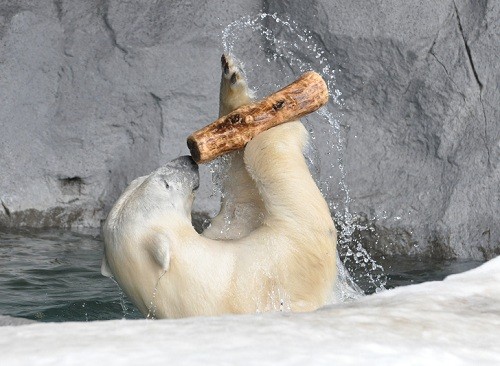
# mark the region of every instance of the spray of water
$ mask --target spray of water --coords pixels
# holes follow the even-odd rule
[[[339,228],[338,249],[340,256],[338,263],[339,270],[338,301],[344,301],[355,297],[359,287],[355,283],[367,285],[377,291],[383,290],[386,280],[383,268],[369,254],[354,234],[368,228],[358,223],[357,217],[350,209],[352,201],[346,182],[347,173],[344,162],[347,128],[340,123],[345,104],[341,91],[337,88],[333,55],[321,46],[321,40],[315,34],[291,19],[275,14],[262,13],[252,16],[245,16],[226,26],[222,33],[222,43],[224,52],[233,54],[243,59],[251,60],[251,64],[245,65],[245,73],[254,92],[258,97],[263,97],[288,84],[305,71],[314,70],[320,73],[327,84],[330,94],[330,104],[304,119],[310,131],[312,142],[316,140],[316,135],[331,136],[327,141],[326,151],[322,151],[322,167],[331,174],[326,177],[320,177],[318,184],[324,195],[328,198],[331,212]],[[223,176],[225,161],[217,160],[211,166],[215,187],[220,191],[220,177]]]
[[[85,321],[87,322],[89,321],[88,314],[85,308],[86,303],[84,302],[83,301],[82,308],[84,309],[85,313]]]
[[[158,286],[160,281],[167,271],[165,269],[159,277],[155,285],[153,292],[152,298],[148,308],[148,313],[146,317],[146,319],[156,319],[156,311],[157,307],[154,301],[156,297],[158,290]]]
[[[120,303],[122,311],[122,315],[123,319],[126,319],[128,317],[129,313],[129,309],[126,304],[125,294],[124,293],[116,280],[112,277],[110,277],[110,278],[117,287],[119,291],[120,301]]]

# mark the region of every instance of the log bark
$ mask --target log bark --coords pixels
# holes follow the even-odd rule
[[[194,160],[198,163],[206,163],[230,151],[241,149],[257,134],[282,123],[298,119],[318,109],[328,102],[328,91],[326,83],[318,73],[311,71],[305,73],[297,80],[259,102],[243,106],[190,135],[187,140],[188,147]]]

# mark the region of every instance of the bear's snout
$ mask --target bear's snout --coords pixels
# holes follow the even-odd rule
[[[189,182],[192,190],[197,190],[199,187],[199,170],[198,165],[191,156],[181,156],[166,164],[165,168],[176,171],[176,175],[181,178],[181,182]]]
[[[173,160],[169,163],[167,165],[175,168],[193,170],[198,171],[198,166],[191,156],[187,155],[185,156],[181,156]]]

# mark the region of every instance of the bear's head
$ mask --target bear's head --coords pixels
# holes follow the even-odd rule
[[[128,254],[129,260],[138,262],[137,268],[143,265],[147,266],[148,261],[142,258],[144,254],[148,255],[164,269],[168,268],[170,258],[169,249],[171,240],[168,236],[169,227],[174,229],[184,225],[191,225],[191,209],[194,198],[194,193],[199,185],[199,177],[198,166],[190,156],[183,156],[173,160],[150,174],[133,180],[114,205],[102,227],[105,250],[101,271],[106,276],[118,276],[120,265],[114,263],[116,258]],[[109,263],[105,257],[110,257]]]
[[[142,182],[138,188],[139,202],[139,209],[145,210],[147,215],[153,215],[172,210],[179,213],[184,213],[186,217],[190,218],[192,205],[194,197],[194,192],[199,188],[199,175],[198,166],[190,156],[181,156],[161,167],[152,173]]]
[[[192,203],[194,199],[194,193],[199,185],[199,177],[198,166],[190,156],[181,156],[161,167],[147,176],[140,177],[132,181],[117,201],[109,214],[104,226],[105,231],[118,231],[123,232],[130,228],[138,232],[141,227],[146,228],[162,220],[190,219]]]

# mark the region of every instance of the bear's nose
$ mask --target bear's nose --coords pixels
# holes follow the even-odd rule
[[[172,167],[177,168],[184,170],[193,170],[198,171],[198,166],[191,156],[185,155],[187,156],[181,156],[173,160],[169,163],[167,165]]]

